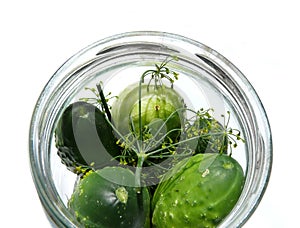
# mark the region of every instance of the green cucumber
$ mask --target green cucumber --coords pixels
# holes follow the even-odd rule
[[[141,128],[143,131],[148,128],[151,134],[153,135],[161,133],[164,135],[169,132],[168,136],[173,142],[177,140],[180,133],[184,118],[184,111],[182,110],[185,106],[182,97],[173,89],[165,86],[157,87],[153,85],[144,85],[134,84],[129,86],[121,92],[117,100],[113,103],[111,112],[113,120],[117,129],[124,135],[133,132],[136,136],[140,136],[140,128],[139,123],[140,119],[139,112],[139,91],[141,88],[141,121],[142,125]],[[160,132],[157,132],[161,126]]]
[[[80,181],[70,199],[68,203],[70,210],[79,222],[86,227],[117,228],[122,227],[126,228],[131,227],[137,227],[141,228],[150,226],[150,197],[147,188],[142,188],[141,192],[136,190],[135,183],[135,178],[133,173],[127,169],[119,167],[106,167],[100,170],[88,172]]]
[[[56,146],[58,150],[58,154],[63,162],[71,171],[75,172],[76,168],[81,166],[84,167],[91,166],[95,168],[99,168],[105,165],[110,164],[114,157],[120,155],[120,149],[116,142],[117,141],[112,128],[103,112],[93,105],[86,102],[80,102],[71,103],[64,111],[58,122],[55,131],[55,136]]]
[[[185,145],[189,148],[194,151],[194,154],[203,153],[227,153],[228,147],[228,134],[223,126],[217,120],[213,118],[200,117],[190,126],[189,126],[185,132],[185,140],[196,136],[200,137],[189,140]]]
[[[216,154],[208,153],[206,154],[199,154],[185,159],[180,162],[164,176],[163,180],[158,186],[153,197],[152,204],[153,214],[152,221],[155,227],[215,227],[228,215],[235,205],[238,200],[242,190],[244,182],[244,176],[243,169],[235,159],[225,154]]]

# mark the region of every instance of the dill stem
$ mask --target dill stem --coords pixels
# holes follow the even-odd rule
[[[138,159],[135,173],[135,184],[138,189],[139,192],[141,188],[141,177],[142,167],[145,160],[146,154],[142,152],[141,152],[136,155],[138,155]]]
[[[101,101],[103,105],[103,107],[109,121],[111,121],[111,114],[109,109],[104,95],[103,90],[100,84],[97,84],[96,86],[100,96]]]

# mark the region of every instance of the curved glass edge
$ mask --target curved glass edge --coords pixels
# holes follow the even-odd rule
[[[256,110],[257,114],[264,117],[260,122],[264,123],[265,131],[262,137],[266,143],[265,148],[267,155],[263,161],[268,164],[267,168],[260,182],[261,185],[259,197],[253,205],[251,211],[255,210],[259,203],[267,186],[270,176],[272,164],[272,142],[270,126],[264,109],[256,93],[250,83],[243,74],[224,57],[212,49],[196,41],[174,34],[158,32],[143,32],[140,31],[136,32],[132,32],[115,35],[99,41],[83,49],[66,61],[51,78],[44,88],[39,98],[34,110],[33,116],[31,121],[29,146],[30,154],[30,161],[32,169],[32,175],[42,202],[45,208],[51,208],[47,213],[51,213],[57,209],[51,200],[42,197],[46,195],[45,186],[43,184],[43,179],[37,171],[36,168],[40,169],[42,168],[39,164],[43,163],[40,157],[35,157],[38,150],[34,144],[34,142],[38,142],[38,136],[40,132],[35,128],[38,126],[41,115],[39,109],[47,104],[47,100],[53,92],[54,88],[58,86],[62,80],[72,74],[73,71],[80,67],[99,53],[99,49],[104,48],[103,45],[120,43],[124,39],[131,37],[132,40],[136,40],[136,37],[140,37],[150,39],[153,37],[157,37],[160,39],[173,39],[185,43],[189,43],[195,50],[195,46],[201,49],[209,58],[213,58],[216,62],[222,66],[228,66],[239,76],[242,83],[251,87],[252,94],[248,94],[252,100],[252,102],[255,101],[259,110]],[[62,224],[71,226],[71,222],[61,214],[56,218],[50,218],[58,225]],[[245,214],[241,214],[239,225],[244,224],[251,215],[244,212]],[[226,225],[233,224],[232,218],[228,217],[226,221],[228,222],[221,225]]]
[[[50,180],[46,173],[42,171],[45,170],[45,165],[43,159],[44,159],[43,155],[40,151],[39,143],[41,139],[40,135],[43,130],[38,126],[41,124],[42,114],[39,108],[41,104],[40,100],[44,99],[42,95],[40,99],[36,105],[33,114],[30,127],[29,142],[29,154],[30,158],[31,172],[37,192],[39,196],[40,201],[44,209],[44,211],[50,223],[54,227],[62,227],[67,225],[69,227],[75,227],[72,222],[71,222],[61,213],[55,213],[58,209],[56,204],[54,204],[54,201],[50,199],[52,195],[46,191],[52,188],[50,187],[51,183],[49,183]]]
[[[210,53],[212,53],[214,57],[210,56],[216,63],[231,75],[237,75],[234,78],[247,99],[248,105],[250,105],[251,110],[257,129],[257,136],[255,140],[256,145],[255,146],[254,160],[250,172],[255,175],[243,188],[248,191],[242,197],[251,199],[246,202],[245,200],[242,204],[238,204],[232,212],[220,226],[221,227],[239,227],[246,223],[258,206],[266,190],[270,178],[273,160],[273,149],[271,127],[266,112],[258,95],[248,79],[227,59],[216,51]]]

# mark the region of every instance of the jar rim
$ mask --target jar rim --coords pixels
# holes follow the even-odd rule
[[[259,133],[254,140],[257,143],[254,148],[262,151],[255,151],[258,155],[256,162],[252,164],[252,175],[256,175],[258,179],[255,187],[250,188],[253,183],[253,179],[249,179],[244,188],[242,198],[250,197],[246,207],[243,209],[242,201],[219,226],[224,227],[233,226],[239,226],[245,223],[256,209],[266,189],[270,177],[272,165],[272,136],[269,122],[263,105],[258,95],[248,80],[235,65],[215,50],[199,42],[183,36],[171,33],[155,31],[134,31],[114,35],[100,40],[90,45],[78,52],[66,61],[54,74],[47,83],[38,99],[32,115],[29,138],[29,152],[32,176],[39,196],[42,203],[51,222],[57,225],[61,225],[73,227],[76,221],[71,221],[69,212],[64,207],[62,202],[53,201],[53,193],[49,189],[53,188],[50,181],[44,179],[50,173],[45,170],[45,163],[41,153],[46,154],[49,152],[43,150],[43,152],[40,144],[46,135],[44,126],[50,127],[51,123],[44,124],[42,128],[42,123],[46,121],[45,112],[46,107],[50,108],[52,96],[57,93],[56,88],[60,86],[62,80],[70,76],[72,72],[81,67],[101,52],[106,51],[119,45],[130,42],[150,42],[161,44],[168,46],[173,43],[178,47],[184,46],[188,51],[193,49],[193,54],[201,53],[201,57],[204,62],[215,71],[220,70],[226,72],[239,87],[242,92],[242,96],[245,97],[251,110],[249,118],[254,118],[256,123],[257,131]],[[60,213],[56,212],[61,209]],[[250,195],[254,192],[256,194]]]

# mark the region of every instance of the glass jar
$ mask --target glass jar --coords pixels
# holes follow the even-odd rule
[[[181,83],[174,85],[184,98],[188,106],[196,109],[200,108],[213,107],[217,117],[229,110],[231,114],[231,126],[239,128],[246,143],[233,150],[233,156],[242,166],[246,174],[245,184],[241,195],[237,203],[231,212],[221,223],[219,227],[237,227],[245,223],[256,209],[264,193],[270,176],[272,163],[272,142],[270,128],[265,111],[254,89],[246,78],[231,62],[214,50],[201,43],[179,35],[160,32],[130,32],[113,36],[99,41],[78,52],[63,64],[51,78],[40,95],[33,114],[31,123],[29,148],[32,173],[36,188],[42,204],[51,223],[58,227],[76,227],[80,226],[67,208],[67,202],[77,181],[77,177],[62,165],[56,151],[54,140],[54,129],[63,110],[71,103],[81,97],[87,96],[84,87],[91,87],[101,81],[105,90],[116,94],[131,83],[139,80],[138,75],[154,63],[163,61],[168,56],[177,56],[178,60],[170,66],[179,72]]]

